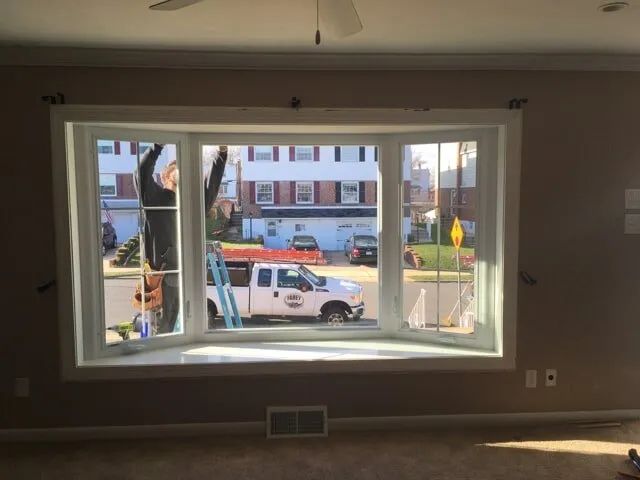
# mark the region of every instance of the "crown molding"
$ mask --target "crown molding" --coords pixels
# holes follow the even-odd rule
[[[5,46],[0,48],[0,66],[73,66],[96,67],[126,67],[212,69],[300,70],[490,70],[595,71],[640,71],[640,55],[540,54],[478,54],[474,55],[456,54],[330,54],[242,53],[168,50],[114,49],[61,47],[25,47]]]

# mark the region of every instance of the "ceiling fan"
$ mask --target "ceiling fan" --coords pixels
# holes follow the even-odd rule
[[[360,18],[352,0],[316,0],[316,32],[315,41],[316,45],[320,44],[321,36],[320,38],[319,19],[322,18],[323,24],[327,26],[337,37],[343,38],[360,32],[363,28]],[[204,0],[165,0],[148,7],[152,10],[159,11],[174,11],[200,2]]]

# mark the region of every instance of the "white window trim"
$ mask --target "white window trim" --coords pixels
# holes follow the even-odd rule
[[[295,146],[295,161],[298,162],[310,162],[314,160],[314,146],[308,146],[304,145],[306,146]],[[299,153],[301,148],[310,149],[311,153],[311,157],[307,159],[303,159],[299,158]]]
[[[99,183],[100,195],[102,197],[117,197],[118,195],[117,180],[117,174],[113,173],[102,173],[101,172],[100,177],[105,176],[112,176],[114,181],[113,180],[114,193],[112,194],[106,194],[102,193],[102,186],[107,184],[103,184],[102,179],[101,177],[100,180],[100,185]],[[111,186],[111,184],[108,185]]]
[[[315,199],[314,196],[315,195],[314,190],[314,183],[313,181],[309,182],[304,181],[298,182],[297,180],[295,184],[296,192],[296,204],[314,204]],[[311,197],[310,201],[300,201],[299,198],[299,187],[303,185],[310,186],[310,189]]]
[[[359,204],[360,194],[360,182],[356,181],[342,181],[340,187],[341,185],[341,204]],[[355,201],[349,201],[345,200],[345,185],[356,185],[356,197]]]
[[[274,186],[274,182],[256,181],[255,184],[255,204],[260,205],[270,205],[274,204],[275,196]],[[260,185],[269,185],[271,188],[271,200],[269,201],[259,201],[258,198],[258,190]]]
[[[57,105],[51,107],[53,160],[57,167],[67,165],[66,143],[72,152],[88,148],[82,134],[74,134],[73,124],[102,122],[121,123],[145,122],[170,124],[178,118],[191,124],[232,125],[306,125],[307,134],[277,135],[283,144],[310,143],[317,145],[335,145],[335,136],[318,125],[341,125],[355,133],[341,136],[341,141],[380,146],[379,179],[380,185],[378,227],[380,238],[379,266],[384,273],[380,288],[379,317],[385,319],[385,326],[370,331],[341,329],[339,339],[390,338],[417,338],[404,332],[392,334],[401,318],[401,266],[398,260],[402,245],[401,230],[401,150],[398,142],[373,125],[405,125],[415,130],[422,125],[424,132],[411,134],[420,139],[412,143],[429,142],[430,128],[452,125],[495,125],[499,132],[497,182],[504,186],[502,192],[503,201],[495,217],[502,222],[503,235],[499,238],[496,251],[502,253],[502,261],[495,271],[501,282],[501,302],[495,310],[504,320],[494,330],[497,347],[480,359],[476,357],[335,362],[331,365],[315,362],[276,364],[240,364],[224,369],[218,365],[196,366],[182,365],[168,366],[151,374],[148,368],[131,366],[112,368],[107,366],[86,368],[77,365],[83,357],[83,345],[76,343],[73,335],[61,335],[64,379],[114,378],[160,376],[204,374],[254,374],[258,371],[284,373],[331,371],[371,371],[453,369],[510,369],[515,367],[515,337],[520,156],[521,112],[502,110],[435,110],[424,112],[410,112],[402,110],[307,110],[295,113],[286,109],[186,108]],[[79,188],[79,182],[68,181],[76,175],[73,162],[65,168],[53,168],[53,181],[57,215],[56,230],[60,331],[76,331],[76,337],[84,337],[83,325],[76,325],[74,311],[82,311],[84,289],[74,282],[72,273],[78,261],[72,255],[72,245],[85,235],[70,228],[78,218],[67,197]],[[272,143],[274,134],[242,134],[230,127],[216,127],[217,134],[163,134],[173,139],[161,139],[159,134],[152,139],[178,143],[182,158],[189,158],[193,165],[199,165],[198,144],[241,143],[249,139],[251,144]],[[185,336],[158,338],[166,345],[184,345],[190,341],[219,343],[256,340],[256,332],[217,332],[213,337],[196,333],[192,321],[185,321]],[[185,272],[185,290],[204,288],[204,264],[196,255],[184,261],[200,267],[200,271]],[[202,208],[202,198],[183,204],[183,229],[192,232],[197,225],[203,235],[202,221],[196,218],[192,227],[193,212]],[[315,331],[278,332],[278,338],[284,340],[317,340],[330,337]],[[199,186],[202,173],[185,162],[181,167],[181,178]],[[203,306],[191,304],[191,316],[204,323],[206,316]],[[129,131],[131,139],[150,140],[149,131]],[[381,218],[386,218],[385,229],[381,229]],[[183,124],[174,124],[178,132]]]

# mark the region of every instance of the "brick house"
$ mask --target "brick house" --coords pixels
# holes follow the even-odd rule
[[[353,233],[377,235],[377,180],[378,170],[377,147],[371,146],[246,146],[241,148],[242,179],[241,196],[244,238],[263,236],[267,248],[286,248],[288,239],[297,234],[314,235],[323,250],[341,250],[346,239]],[[408,206],[409,187],[407,182],[405,201]],[[409,222],[407,205],[405,221]]]

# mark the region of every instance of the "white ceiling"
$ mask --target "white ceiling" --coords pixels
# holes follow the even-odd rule
[[[334,39],[325,31],[321,47],[314,46],[315,20],[315,0],[210,0],[173,12],[150,11],[147,7],[158,0],[0,0],[0,46],[49,46],[189,50],[201,50],[221,52],[334,53],[382,53],[463,54],[512,53],[640,54],[640,0],[630,0],[631,6],[619,13],[603,14],[596,10],[601,0],[353,0],[364,25],[364,31],[345,39]]]

